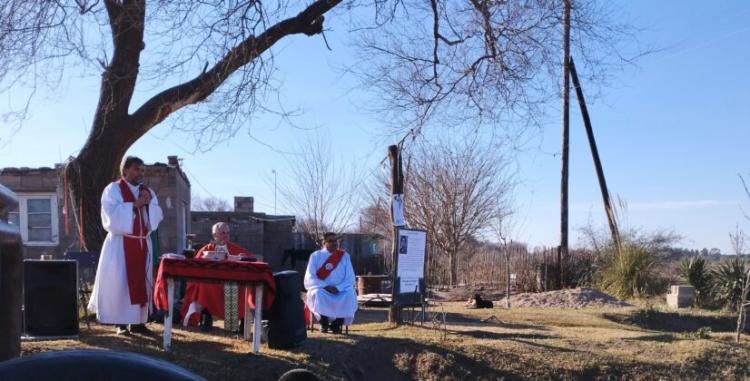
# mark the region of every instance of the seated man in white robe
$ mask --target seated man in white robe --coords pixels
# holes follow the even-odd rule
[[[342,250],[338,249],[338,240],[335,233],[325,233],[323,239],[323,248],[311,254],[307,267],[304,279],[304,285],[307,290],[307,305],[310,311],[321,324],[322,332],[328,332],[329,328],[334,333],[340,333],[343,325],[350,325],[353,321],[357,306],[357,299],[354,289],[355,277],[349,254]]]

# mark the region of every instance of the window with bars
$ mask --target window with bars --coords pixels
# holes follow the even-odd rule
[[[40,194],[18,194],[19,204],[17,208],[9,213],[9,222],[19,226],[24,244],[30,245],[47,246],[55,245],[59,243],[58,228],[58,223],[57,200],[55,193],[44,193]]]

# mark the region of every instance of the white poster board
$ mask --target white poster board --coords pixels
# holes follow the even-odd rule
[[[424,263],[426,244],[426,232],[421,230],[398,229],[397,252],[398,263],[397,264],[397,276],[400,280],[399,289],[400,293],[420,293],[424,291],[419,289],[420,279],[424,278]]]

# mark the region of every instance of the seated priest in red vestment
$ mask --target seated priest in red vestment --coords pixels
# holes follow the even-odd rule
[[[186,288],[181,314],[183,318],[183,325],[197,325],[200,320],[201,329],[208,331],[212,327],[213,317],[225,320],[225,286],[221,283],[208,283],[188,282]],[[210,255],[219,256],[227,260],[229,256],[238,256],[244,261],[255,261],[256,259],[250,251],[236,244],[229,241],[230,233],[230,225],[224,222],[220,222],[213,225],[212,230],[213,241],[203,247],[196,253],[195,258],[206,258]],[[245,303],[245,287],[239,287],[238,292],[237,318],[241,322],[244,317]]]

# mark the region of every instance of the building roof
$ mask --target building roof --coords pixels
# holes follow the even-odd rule
[[[64,164],[56,163],[54,168],[48,167],[39,167],[35,168],[25,167],[8,167],[0,168],[0,175],[11,175],[15,174],[20,175],[36,173],[52,172],[64,169]],[[180,165],[171,165],[159,162],[156,162],[152,164],[144,164],[148,167],[157,167],[164,168],[171,167],[177,169],[177,173],[185,180],[189,186],[190,182],[185,172],[181,169]]]

